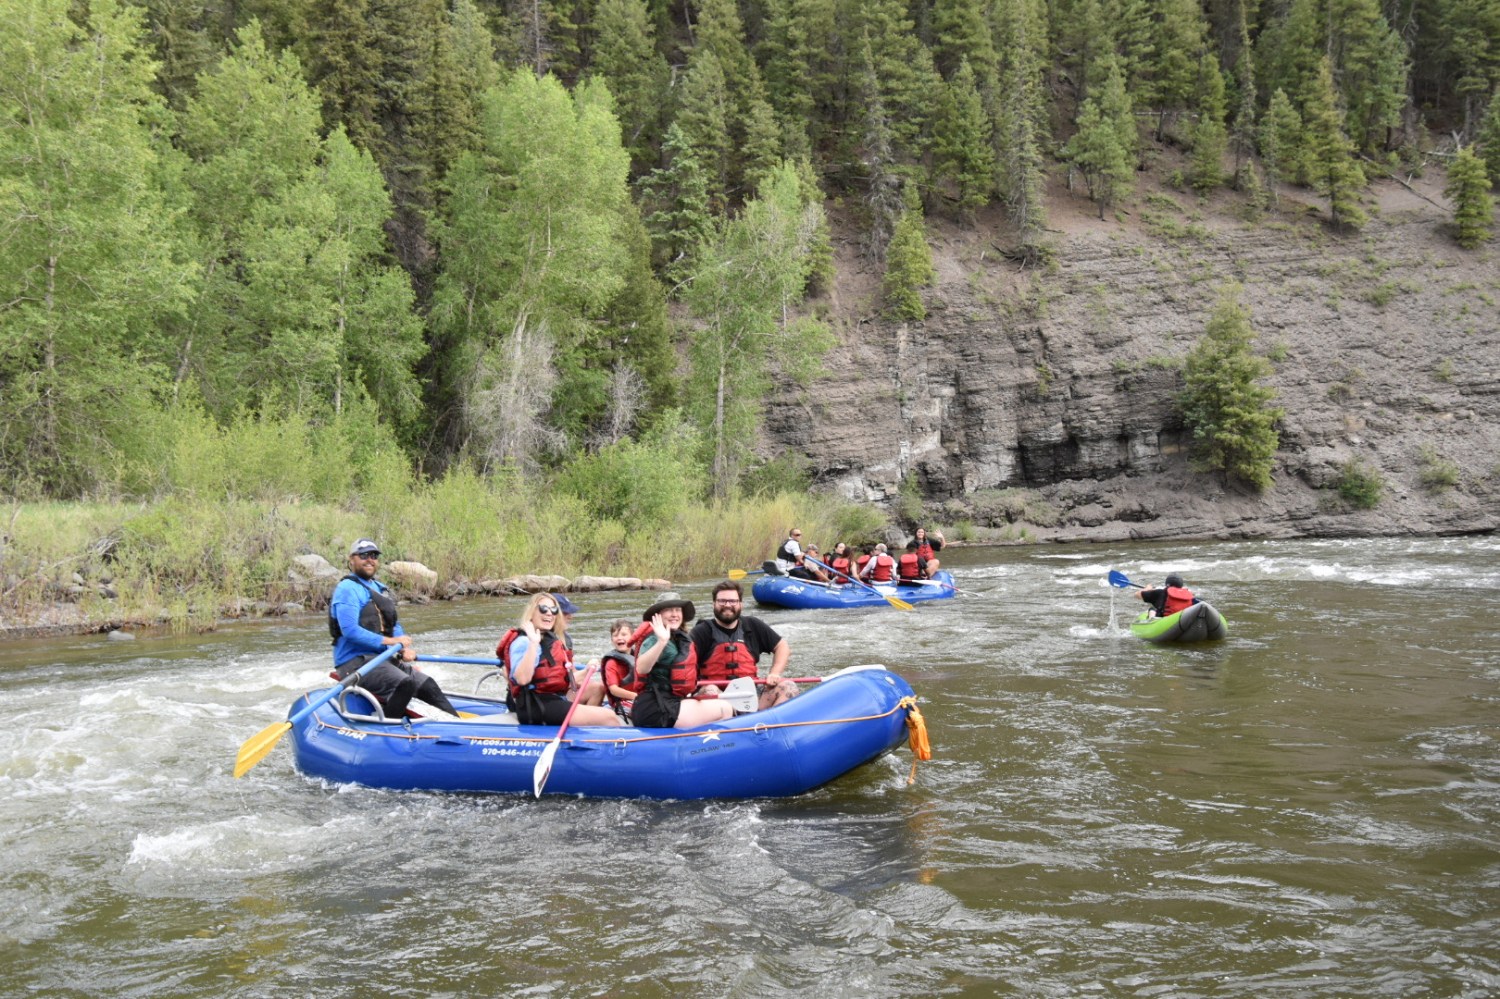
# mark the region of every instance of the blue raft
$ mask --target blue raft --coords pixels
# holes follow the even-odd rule
[[[895,748],[907,737],[909,713],[919,715],[912,690],[903,678],[881,666],[856,666],[840,671],[776,708],[689,730],[569,726],[545,786],[545,794],[619,798],[679,799],[781,797],[809,791]],[[454,707],[483,717],[463,720],[386,720],[371,714],[373,701],[353,687],[319,707],[292,728],[297,766],[306,774],[336,782],[399,790],[531,794],[537,757],[558,732],[556,727],[519,725],[501,702],[488,698],[452,696]],[[289,717],[306,704],[306,697],[294,702]]]
[[[752,594],[758,605],[796,609],[829,609],[891,606],[885,597],[893,596],[910,603],[951,598],[956,595],[952,574],[941,569],[927,583],[909,584],[832,585],[786,576],[763,576],[753,584]]]

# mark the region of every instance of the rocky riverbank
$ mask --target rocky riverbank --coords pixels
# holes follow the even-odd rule
[[[175,616],[164,608],[146,607],[125,610],[111,579],[88,580],[78,572],[56,595],[63,598],[49,601],[24,614],[0,615],[0,641],[79,634],[105,633],[118,640],[129,640],[135,631],[173,627]],[[436,572],[417,561],[394,561],[383,565],[380,578],[394,591],[401,602],[421,604],[436,600],[453,600],[471,597],[501,597],[544,592],[585,593],[622,590],[667,590],[672,584],[661,578],[544,575],[534,574],[479,580],[440,580]],[[214,619],[223,621],[321,615],[326,611],[333,588],[346,573],[315,553],[295,557],[286,572],[291,598],[275,602],[238,597],[219,607]]]

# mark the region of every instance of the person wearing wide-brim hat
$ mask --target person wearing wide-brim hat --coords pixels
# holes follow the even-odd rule
[[[687,729],[731,718],[734,710],[727,702],[718,700],[697,700],[691,696],[697,692],[697,662],[694,644],[683,626],[695,617],[693,602],[669,591],[655,601],[642,615],[642,620],[652,623],[652,632],[643,638],[636,661],[636,673],[645,681],[645,688],[636,699],[632,711],[632,723],[638,727]]]

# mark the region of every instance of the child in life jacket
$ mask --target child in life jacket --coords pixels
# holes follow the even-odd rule
[[[632,622],[628,619],[618,619],[611,624],[610,637],[612,648],[601,657],[600,665],[610,704],[622,718],[628,720],[633,702],[644,687],[644,682],[634,673],[635,657],[632,647],[638,644],[650,630],[649,623],[640,625],[641,634],[637,636]]]

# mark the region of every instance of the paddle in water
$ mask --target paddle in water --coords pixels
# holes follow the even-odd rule
[[[745,570],[736,568],[727,571],[727,577],[732,580],[741,580],[751,575],[764,574],[765,569]]]
[[[578,691],[564,718],[556,736],[544,749],[533,770],[534,795],[539,798],[550,775],[554,758],[560,746],[560,742],[570,723],[574,713],[581,702],[583,693],[598,665],[589,665],[578,685]]]
[[[395,644],[346,677],[335,686],[311,698],[306,705],[286,720],[269,726],[245,741],[239,749],[233,773],[236,778],[241,777],[261,761],[293,726],[346,688],[355,684],[358,679],[402,650],[403,645]]]

